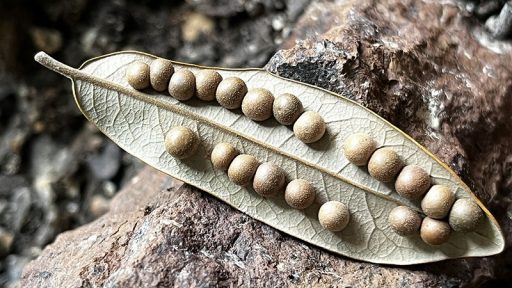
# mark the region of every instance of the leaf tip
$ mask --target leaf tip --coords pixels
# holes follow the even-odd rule
[[[54,71],[67,77],[70,78],[77,74],[77,70],[62,63],[56,60],[43,51],[41,51],[36,54],[35,53],[34,59],[35,61],[49,69]]]

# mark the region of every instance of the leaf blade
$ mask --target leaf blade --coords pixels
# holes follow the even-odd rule
[[[456,189],[458,196],[474,197],[457,176],[436,158],[406,135],[373,113],[353,102],[321,89],[281,78],[259,69],[229,70],[217,69],[224,78],[235,75],[246,81],[249,87],[265,87],[275,94],[287,92],[295,94],[300,98],[307,110],[319,111],[328,124],[330,134],[318,143],[308,146],[297,140],[289,129],[280,125],[264,125],[250,121],[241,115],[217,106],[206,105],[197,101],[181,103],[168,96],[153,94],[149,95],[130,89],[124,78],[124,68],[132,61],[150,62],[154,56],[136,52],[122,52],[93,59],[87,62],[80,68],[84,75],[75,78],[74,85],[75,98],[84,115],[98,126],[100,130],[129,152],[156,168],[206,191],[255,218],[289,234],[337,253],[365,261],[402,265],[436,261],[454,257],[483,256],[498,253],[503,249],[503,236],[493,217],[487,211],[486,226],[478,233],[470,233],[469,241],[464,240],[467,234],[454,235],[448,244],[436,249],[426,245],[417,237],[408,238],[400,237],[392,232],[387,224],[387,215],[392,208],[403,201],[390,189],[371,179],[365,171],[348,164],[341,152],[341,142],[351,133],[370,130],[381,145],[400,147],[399,154],[404,155],[409,164],[420,164],[431,173],[435,180]],[[343,201],[350,207],[352,219],[347,229],[340,233],[325,231],[316,220],[317,205],[303,212],[286,207],[282,197],[272,200],[263,199],[253,192],[230,183],[225,173],[212,169],[207,156],[214,144],[222,141],[231,142],[240,150],[253,155],[263,161],[271,161],[283,167],[287,172],[289,178],[301,177],[313,182],[320,192],[320,198]],[[189,161],[182,162],[172,159],[163,148],[163,137],[171,126],[184,124],[195,129],[204,140],[204,150]],[[186,67],[196,72],[199,67],[176,62],[177,68]],[[418,208],[417,204],[406,201],[405,205]],[[352,177],[365,184],[353,183]],[[93,86],[103,86],[99,91]],[[423,253],[410,252],[416,250]]]

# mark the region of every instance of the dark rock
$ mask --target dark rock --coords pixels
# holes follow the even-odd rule
[[[256,1],[248,1],[245,4],[241,1],[219,0],[214,1],[204,0],[200,0],[198,1],[190,1],[193,6],[195,7],[198,12],[206,15],[218,17],[226,17],[233,16],[246,10],[244,5],[250,8],[260,3]]]
[[[490,35],[496,39],[510,39],[512,36],[512,1],[502,0],[459,0],[463,9],[471,13],[484,24]]]
[[[50,54],[56,53],[62,46],[62,37],[61,33],[57,30],[49,29],[44,28],[34,27],[31,31],[32,40],[36,48],[42,51],[44,51]]]
[[[0,194],[1,196],[6,197],[10,196],[10,192],[16,188],[20,187],[24,187],[28,186],[28,182],[25,178],[25,177],[18,175],[6,176],[8,175],[0,175]]]
[[[189,1],[191,5],[193,5],[196,11],[206,15],[217,17],[230,17],[235,16],[238,14],[247,14],[253,17],[271,12],[288,10],[291,15],[301,14],[296,10],[302,10],[309,1],[305,0],[298,1],[292,0],[259,0],[239,1],[219,0],[215,1],[203,0],[197,1]]]
[[[13,193],[11,197],[11,205],[10,210],[7,216],[9,216],[2,219],[6,222],[6,227],[10,228],[11,231],[18,233],[27,219],[27,216],[32,203],[31,202],[31,192],[29,188],[25,187],[19,187],[12,190]]]
[[[21,278],[22,273],[23,269],[29,262],[32,258],[22,255],[11,254],[6,257],[5,265],[5,269],[6,273],[2,273],[0,276],[0,283],[4,284],[5,283],[14,283],[17,279]],[[8,287],[10,286],[4,285]]]
[[[481,136],[486,135],[487,139],[501,139],[507,135],[511,104],[509,98],[511,79],[509,67],[503,64],[509,62],[511,48],[506,46],[499,54],[484,46],[484,42],[472,35],[480,31],[467,26],[470,21],[453,4],[437,5],[413,1],[389,1],[385,4],[378,4],[368,1],[354,6],[329,3],[315,3],[310,6],[305,17],[298,23],[294,36],[285,43],[285,47],[292,47],[276,54],[266,67],[270,70],[283,76],[316,85],[343,94],[380,114],[429,148],[447,163],[457,163],[455,170],[461,172],[466,170],[468,159],[480,159],[477,154],[488,153],[494,149],[489,142],[488,150],[483,149]],[[497,192],[479,186],[477,190],[482,198],[487,199]],[[501,161],[494,165],[504,165],[510,141],[503,139],[506,148],[501,154]],[[322,37],[310,38],[312,27],[325,32]],[[471,175],[462,175],[468,179],[478,176],[473,170]],[[489,167],[489,165],[475,165],[469,164],[474,167]],[[485,181],[484,177],[479,176],[479,180]],[[491,195],[482,191],[492,191]],[[330,23],[342,23],[334,26]]]

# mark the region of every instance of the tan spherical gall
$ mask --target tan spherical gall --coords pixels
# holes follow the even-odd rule
[[[440,245],[448,241],[451,233],[450,225],[446,222],[426,217],[422,222],[420,230],[420,235],[423,241],[427,244],[437,246],[435,245]]]
[[[165,91],[168,87],[169,82],[171,77],[174,72],[174,68],[172,62],[166,59],[160,58],[156,58],[158,59],[153,60],[150,66],[150,79],[151,87],[155,90],[159,92]]]
[[[418,199],[426,193],[430,186],[431,182],[430,175],[422,168],[416,165],[406,165],[399,174],[395,182],[395,189],[400,196],[410,199]]]
[[[150,83],[150,68],[148,64],[141,62],[134,62],[129,64],[126,71],[126,78],[128,82],[134,89],[141,90],[149,87]]]
[[[272,109],[274,97],[270,91],[266,89],[262,88],[255,88],[249,90],[243,99],[241,105],[242,111],[246,116],[255,121],[263,121],[269,119],[272,115]]]
[[[305,143],[312,143],[317,141],[321,139],[325,133],[326,129],[326,125],[322,117],[318,113],[311,111],[306,111],[296,120],[293,126],[293,130],[296,137],[300,140]]]
[[[248,89],[244,81],[237,77],[230,77],[221,81],[218,86],[216,92],[215,96],[219,104],[224,107],[228,109],[236,109],[241,107],[242,101],[244,97],[247,93]]]
[[[259,165],[258,160],[254,156],[246,154],[242,154],[235,157],[229,166],[228,171],[228,176],[231,181],[236,184],[242,186],[246,185],[250,183]]]
[[[285,192],[285,199],[288,205],[296,209],[304,209],[310,206],[314,202],[316,195],[316,190],[313,185],[309,182],[303,179],[295,179],[289,183],[286,187]]]
[[[211,160],[214,168],[225,171],[228,170],[230,165],[233,160],[239,153],[235,147],[229,143],[218,143],[214,148],[211,154]]]
[[[371,176],[379,181],[387,183],[392,182],[403,167],[403,163],[399,156],[393,149],[389,148],[379,148],[372,154],[368,163],[368,171]]]
[[[470,199],[458,199],[453,205],[450,212],[449,217],[449,223],[454,231],[470,231],[474,230],[481,221],[483,217],[483,212],[476,202]]]
[[[262,196],[267,197],[272,196],[284,190],[285,180],[286,182],[286,177],[285,173],[281,167],[269,162],[267,162],[262,164],[258,167],[254,176],[253,185],[253,190]]]
[[[169,94],[176,99],[182,101],[188,100],[192,98],[194,94],[195,88],[195,76],[190,70],[186,69],[182,69],[175,72],[172,76],[169,83],[168,90]]]
[[[345,156],[350,162],[358,166],[363,166],[367,164],[370,158],[377,147],[377,143],[368,135],[364,133],[356,133],[349,136],[345,141],[343,145],[343,148]]]
[[[404,206],[398,206],[393,209],[389,214],[388,221],[390,225],[394,232],[402,236],[408,236],[418,232],[419,231],[422,220],[418,213],[408,207]]]
[[[455,200],[455,195],[447,186],[443,185],[435,185],[431,187],[422,200],[421,207],[424,213],[429,217],[435,219],[441,219],[445,218],[448,214]]]
[[[204,101],[211,101],[215,100],[217,87],[222,80],[222,76],[217,72],[213,70],[203,70],[196,74],[196,96],[200,99]]]
[[[295,95],[286,93],[279,96],[274,100],[273,107],[273,114],[275,119],[281,124],[286,125],[290,125],[294,123],[297,119],[304,111],[302,103]]]
[[[319,221],[322,226],[326,229],[332,231],[342,231],[348,224],[350,219],[350,215],[349,210],[346,205],[340,202],[336,201],[330,201],[323,204],[320,208],[318,214]]]
[[[197,149],[199,145],[200,139],[190,128],[182,126],[176,126],[171,129],[165,136],[165,145],[166,151],[174,157],[180,159],[184,159],[188,158],[194,154]]]

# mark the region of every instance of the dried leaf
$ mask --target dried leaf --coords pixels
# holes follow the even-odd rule
[[[148,91],[139,92],[129,86],[124,76],[127,65],[135,61],[151,62],[155,56],[137,52],[120,52],[92,59],[75,69],[58,62],[43,53],[36,54],[36,61],[72,79],[76,102],[85,116],[123,149],[152,166],[211,194],[239,210],[275,228],[308,242],[339,254],[369,262],[402,265],[431,262],[452,258],[494,255],[504,250],[504,238],[496,220],[457,175],[433,155],[407,135],[374,113],[356,103],[328,91],[279,77],[260,69],[247,69],[239,70],[202,67],[175,62],[176,70],[186,67],[195,73],[202,69],[216,69],[223,77],[236,76],[242,78],[249,87],[264,87],[276,95],[287,92],[297,95],[306,109],[319,112],[327,122],[327,135],[317,142],[309,145],[298,141],[290,128],[279,124],[275,121],[252,122],[239,111],[230,111],[212,102],[203,102],[197,99],[182,103],[165,94]],[[438,247],[427,246],[418,236],[402,237],[393,232],[387,222],[388,213],[398,205],[406,205],[420,211],[419,203],[403,200],[390,186],[382,184],[369,176],[366,170],[349,163],[344,156],[341,147],[346,137],[357,132],[365,132],[373,136],[380,146],[393,147],[407,163],[419,165],[429,172],[434,183],[447,185],[456,192],[457,198],[473,198],[485,212],[486,218],[475,232],[454,232],[448,242]],[[242,152],[256,156],[261,161],[270,161],[284,168],[289,179],[303,178],[313,183],[319,192],[315,205],[303,211],[292,209],[285,203],[283,194],[266,200],[250,189],[238,186],[230,182],[225,172],[214,170],[208,156],[218,142],[231,142]],[[184,125],[196,131],[202,140],[200,151],[192,158],[182,161],[172,158],[164,149],[164,134],[175,125]],[[317,218],[319,204],[328,200],[337,200],[348,204],[352,220],[343,232],[330,232],[321,227]]]

